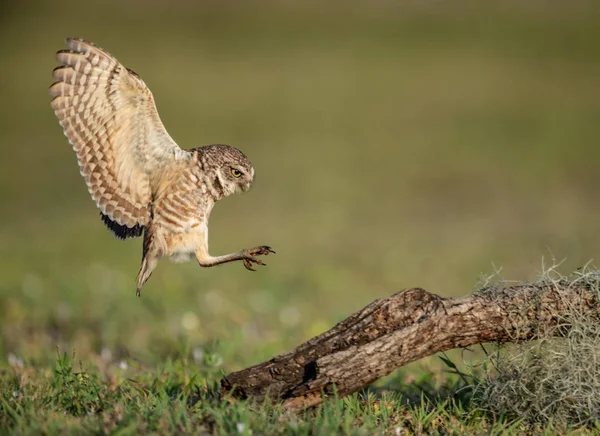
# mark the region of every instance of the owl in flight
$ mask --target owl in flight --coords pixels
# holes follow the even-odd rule
[[[154,270],[160,258],[171,257],[177,260],[196,258],[201,267],[209,267],[233,261],[241,261],[247,270],[253,270],[253,264],[265,265],[257,256],[275,253],[269,246],[260,246],[221,256],[211,256],[208,251],[208,219],[215,202],[228,195],[249,191],[254,177],[254,168],[246,156],[238,149],[227,145],[211,145],[186,150],[179,147],[170,136],[160,120],[151,91],[136,73],[122,65],[109,53],[90,42],[69,37],[66,41],[68,49],[59,51],[56,56],[60,66],[53,70],[54,82],[49,89],[52,99],[51,105],[76,153],[81,173],[108,229],[121,239],[143,236],[143,253],[141,266],[137,279],[137,295]]]

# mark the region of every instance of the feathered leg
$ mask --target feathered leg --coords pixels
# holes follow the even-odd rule
[[[150,277],[153,271],[158,263],[158,257],[153,257],[147,256],[143,258],[141,267],[137,277],[137,287],[136,294],[138,297],[141,296],[141,288]]]
[[[147,228],[144,233],[143,252],[142,262],[140,270],[137,277],[137,286],[136,295],[141,297],[141,288],[150,277],[153,271],[156,267],[160,258],[159,254],[153,245],[153,232],[151,228]]]
[[[234,261],[242,261],[245,268],[251,271],[256,271],[252,268],[253,264],[266,266],[266,264],[254,256],[267,255],[271,253],[276,253],[269,246],[261,246],[242,250],[239,252],[233,253],[216,257],[209,255],[205,248],[196,251],[196,257],[200,265],[204,267],[210,267]]]

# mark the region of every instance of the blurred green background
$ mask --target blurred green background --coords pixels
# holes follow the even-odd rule
[[[520,280],[533,278],[541,267],[541,257],[563,259],[566,272],[596,258],[600,246],[599,203],[600,117],[600,4],[595,1],[489,1],[455,2],[378,0],[369,2],[267,1],[75,1],[3,1],[0,11],[0,198],[0,361],[43,365],[54,358],[57,345],[87,362],[134,362],[151,366],[172,355],[216,353],[225,372],[260,362],[323,331],[376,298],[416,285],[445,296],[468,295],[481,274],[502,266],[504,277]],[[250,193],[221,201],[212,214],[210,228],[211,253],[216,255],[260,244],[269,244],[278,252],[255,274],[237,264],[202,270],[196,263],[178,264],[162,261],[139,298],[135,298],[135,280],[141,256],[141,240],[118,241],[104,228],[77,168],[75,156],[50,108],[48,92],[55,57],[67,35],[91,39],[141,75],[153,92],[164,124],[177,142],[187,148],[216,142],[237,145],[254,163],[258,177]]]

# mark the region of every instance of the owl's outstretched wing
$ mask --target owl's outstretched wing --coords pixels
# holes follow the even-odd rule
[[[178,163],[190,159],[190,154],[178,146],[168,134],[160,120],[151,91],[136,73],[126,68],[107,52],[92,43],[70,37],[66,42],[68,49],[57,52],[57,60],[61,65],[53,71],[54,82],[49,91],[53,98],[51,105],[77,155],[81,173],[85,179],[90,193],[102,213],[104,222],[117,236],[126,237],[140,236],[143,227],[150,221],[150,204],[153,190],[160,181],[161,174]]]

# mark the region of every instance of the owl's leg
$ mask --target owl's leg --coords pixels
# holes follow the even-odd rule
[[[140,270],[137,277],[137,284],[136,295],[141,297],[141,288],[150,277],[153,271],[156,267],[161,256],[160,250],[156,246],[154,238],[155,234],[153,227],[146,228],[144,233],[143,250],[142,262]]]
[[[158,263],[159,258],[154,256],[144,256],[141,267],[137,277],[137,286],[136,295],[139,297],[141,294],[141,288],[150,277],[153,271],[156,267]]]
[[[200,265],[204,267],[210,267],[234,261],[242,261],[246,269],[253,271],[252,265],[254,264],[266,266],[261,260],[255,257],[259,255],[267,255],[271,253],[276,253],[269,246],[260,246],[242,250],[238,252],[215,257],[208,254],[207,250],[203,249],[196,251],[196,257]]]

